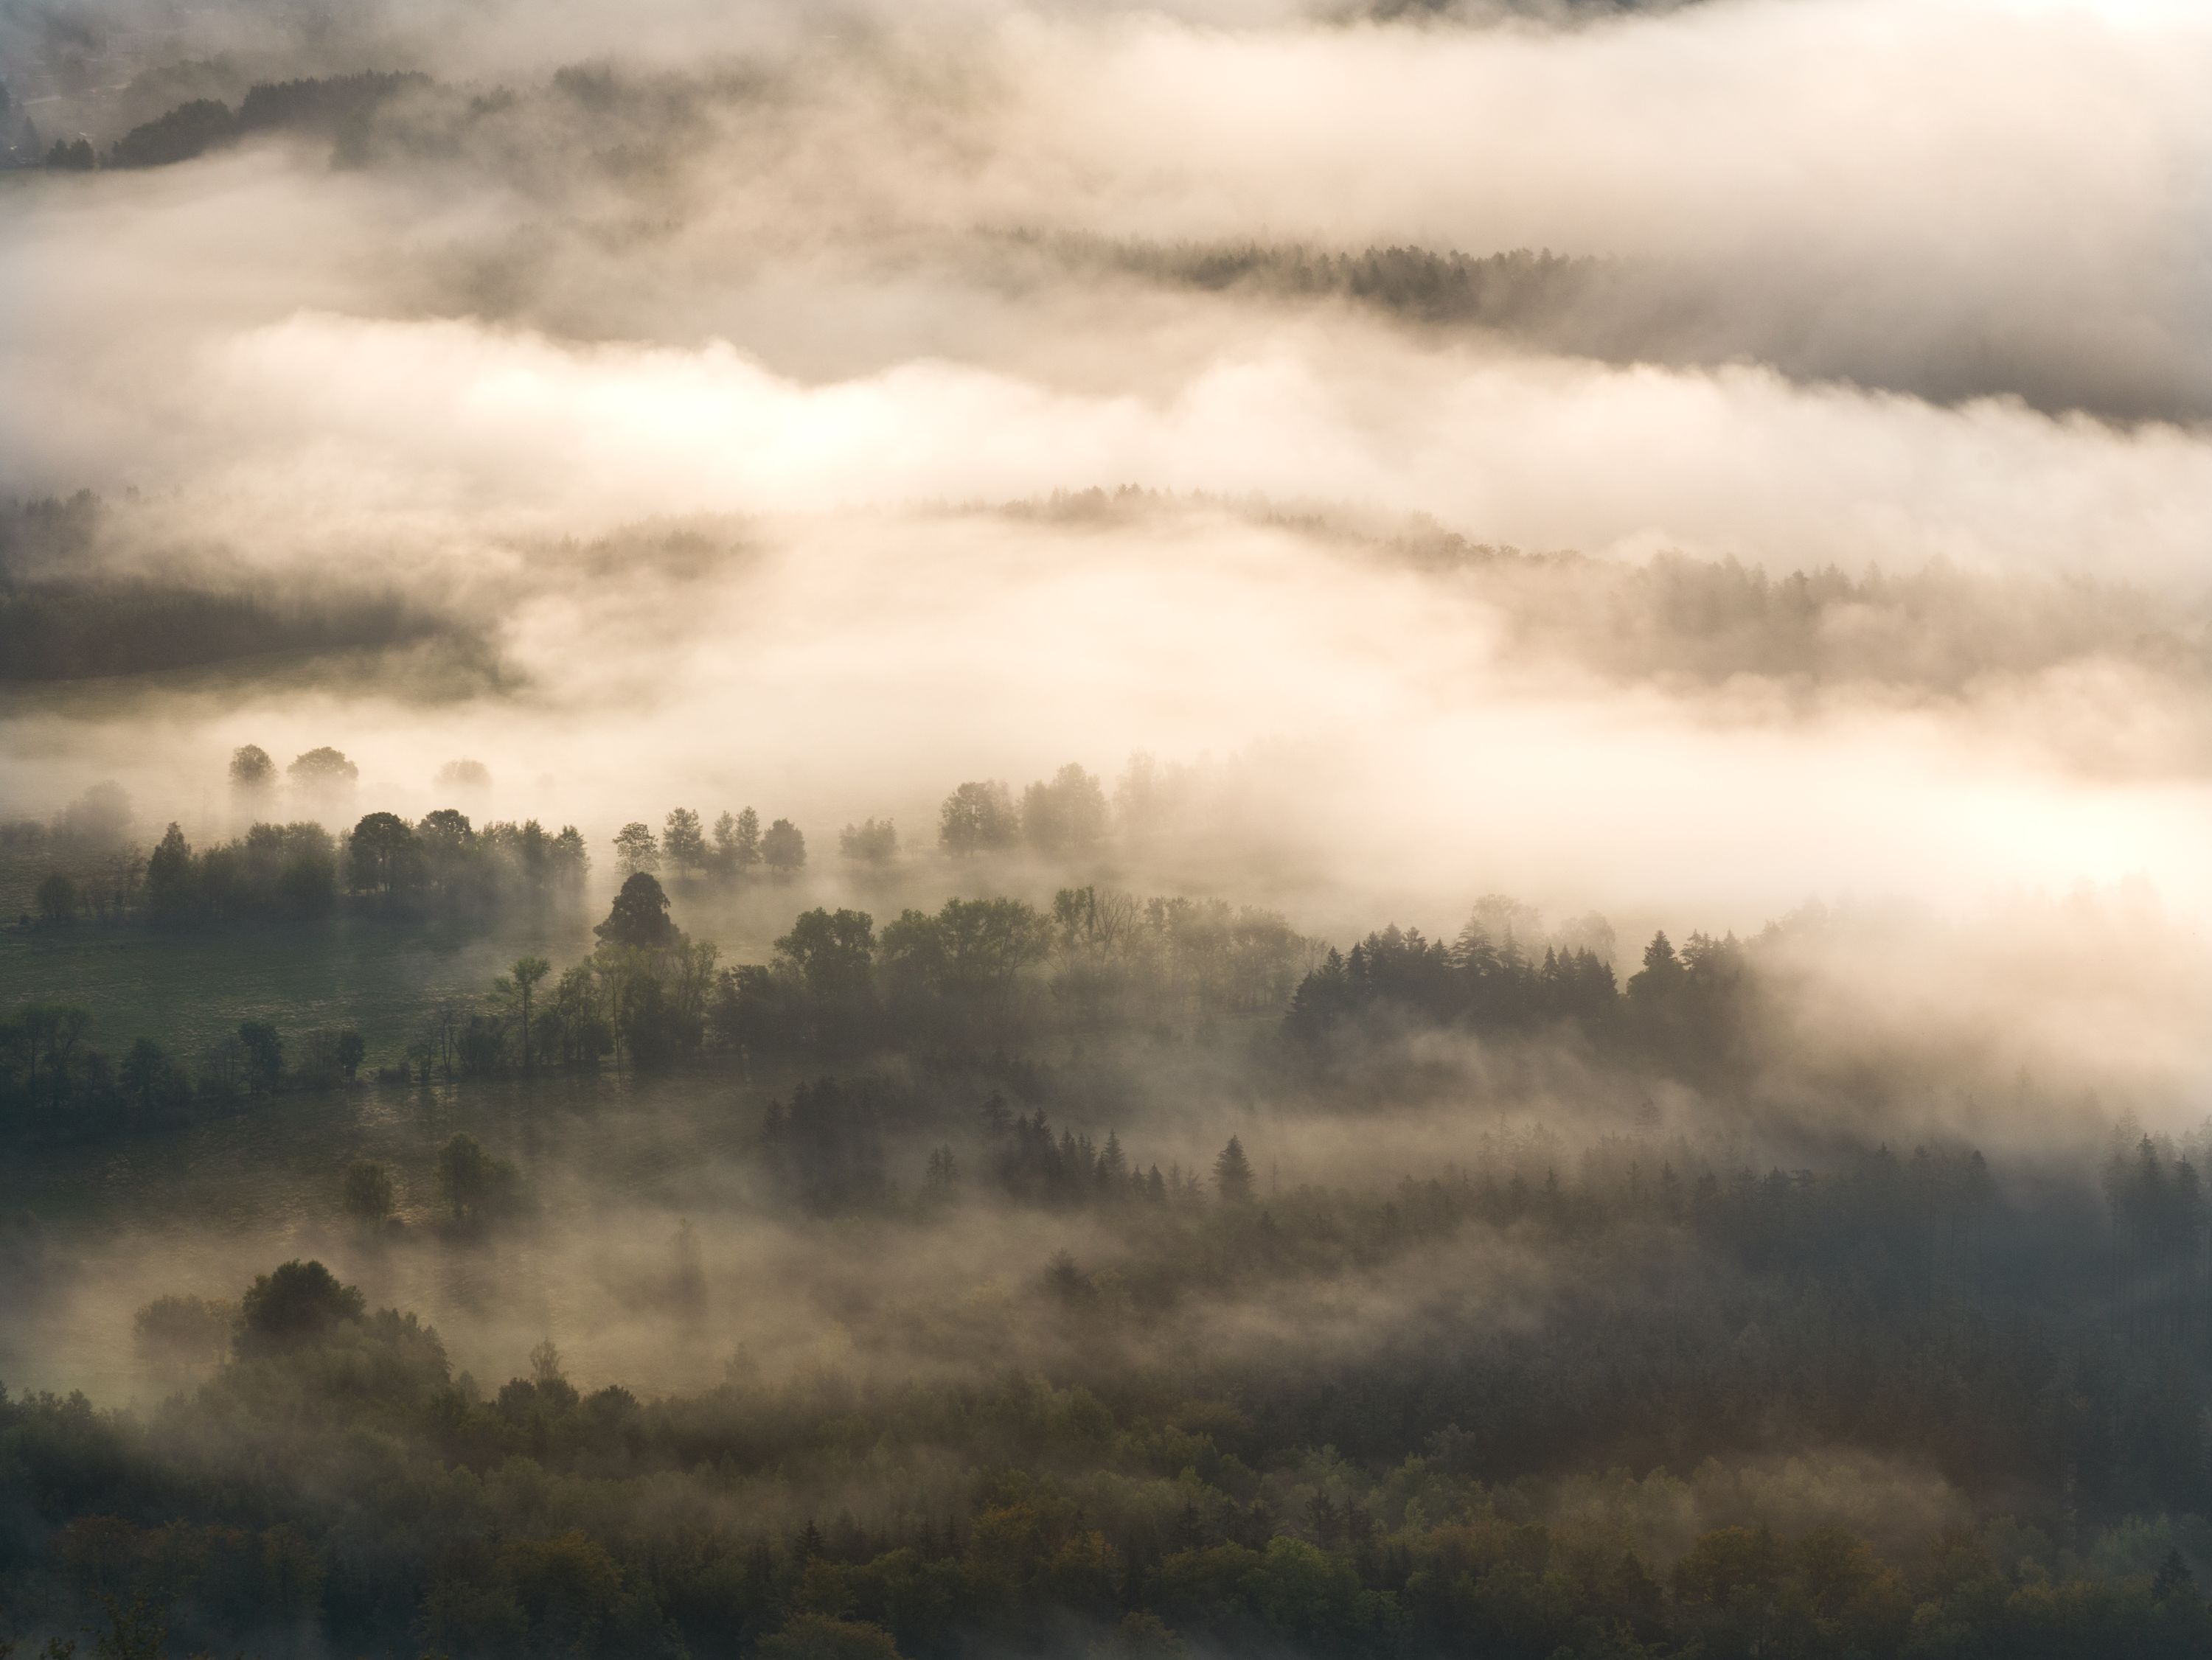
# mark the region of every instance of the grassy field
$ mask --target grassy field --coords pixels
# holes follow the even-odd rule
[[[93,1012],[89,1042],[114,1054],[143,1034],[188,1057],[245,1019],[270,1020],[289,1039],[319,1027],[356,1027],[368,1041],[370,1066],[396,1059],[440,1001],[477,995],[519,954],[532,951],[562,964],[583,954],[592,942],[584,920],[494,931],[447,931],[358,917],[341,917],[315,926],[236,926],[172,933],[136,924],[79,923],[59,930],[0,928],[0,1009],[30,1002],[75,1003]]]

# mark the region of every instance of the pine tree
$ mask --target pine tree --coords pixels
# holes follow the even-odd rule
[[[1127,1185],[1129,1172],[1127,1159],[1115,1131],[1110,1130],[1099,1155],[1097,1167],[1098,1184],[1102,1190],[1112,1197],[1118,1197]]]
[[[1215,1160],[1212,1178],[1224,1203],[1242,1203],[1250,1200],[1254,1186],[1254,1177],[1250,1165],[1237,1137],[1232,1136]]]
[[[191,908],[194,897],[194,863],[191,851],[177,824],[173,822],[147,861],[146,886],[149,909],[155,918],[173,918],[183,915]]]

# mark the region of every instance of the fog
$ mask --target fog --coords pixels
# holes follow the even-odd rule
[[[42,703],[8,723],[10,788],[34,805],[132,766],[151,718],[172,791],[233,742],[308,728],[411,784],[405,750],[512,745],[537,809],[611,822],[726,777],[768,776],[827,814],[926,803],[946,777],[1295,746],[1342,777],[1319,817],[1401,797],[1386,863],[1489,860],[1516,889],[1602,886],[1600,853],[1559,831],[1669,777],[1640,892],[1592,891],[1593,903],[1646,903],[1703,865],[1776,867],[1729,917],[1747,923],[1808,896],[2145,875],[2192,905],[2203,812],[2193,682],[2171,691],[2090,649],[1944,709],[1897,709],[1881,684],[1778,719],[1758,697],[1499,683],[1489,619],[1357,557],[1323,560],[1206,510],[1113,529],[963,523],[943,510],[1123,485],[1392,525],[1422,514],[1475,542],[1636,563],[1668,551],[1771,570],[1961,567],[2001,582],[2080,578],[2137,586],[2200,659],[2210,472],[2202,433],[2203,148],[2190,94],[2206,34],[2172,9],[1716,4],[1601,22],[1384,26],[1271,13],[1174,16],[971,8],[801,25],[769,9],[625,20],[618,51],[592,8],[454,16],[397,7],[334,23],[216,15],[189,27],[258,32],[244,62],[301,71],[404,65],[437,79],[383,106],[336,169],[325,139],[258,138],[173,168],[8,181],[5,489],[131,499],[126,568],[240,584],[342,582],[459,613],[514,675],[396,677],[457,700],[427,724],[346,685],[325,712],[289,676],[282,716],[137,699],[126,721]],[[1650,361],[1554,356],[1514,331],[1431,330],[1343,300],[1159,284],[1054,251],[1059,232],[1161,244],[1543,248],[1612,261],[1675,296]],[[557,549],[706,514],[755,556],[680,573],[580,569]],[[1468,846],[1468,804],[1501,773],[1524,809]],[[1884,830],[1856,817],[1877,773]]]
[[[0,1639],[234,1651],[730,1655],[732,1659],[1911,1653],[1936,1627],[2023,1652],[2062,1623],[2088,1654],[2212,1642],[2209,1382],[2212,754],[2212,18],[2160,0],[1688,0],[1680,4],[1031,1],[0,4]]]

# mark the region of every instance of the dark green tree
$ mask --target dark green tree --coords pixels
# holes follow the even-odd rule
[[[346,863],[349,886],[353,892],[392,900],[411,892],[419,875],[421,851],[416,831],[394,814],[378,810],[362,817],[346,839]]]
[[[1232,1135],[1213,1163],[1212,1175],[1217,1190],[1224,1203],[1241,1204],[1252,1198],[1255,1184],[1251,1166],[1239,1139]]]
[[[593,929],[596,936],[613,945],[642,950],[658,949],[674,944],[678,932],[669,915],[669,898],[656,878],[645,870],[635,870],[625,881],[613,903],[607,918]]]
[[[196,159],[210,147],[233,138],[236,130],[235,118],[228,106],[211,99],[198,99],[177,106],[153,120],[133,128],[115,143],[110,154],[110,165],[125,168],[166,166]]]
[[[193,854],[178,824],[173,821],[147,860],[146,890],[149,912],[158,920],[176,920],[191,913],[197,900]]]
[[[1656,932],[1644,953],[1642,970],[1630,978],[1626,990],[1632,1001],[1656,1003],[1668,998],[1686,978],[1685,965],[1664,931]]]
[[[872,919],[868,913],[842,908],[833,912],[819,906],[796,918],[790,930],[774,943],[777,957],[799,974],[811,993],[824,998],[842,998],[863,994],[869,989],[874,942]]]
[[[249,1348],[291,1343],[319,1336],[339,1324],[361,1322],[366,1312],[366,1299],[359,1289],[341,1283],[320,1261],[295,1259],[256,1279],[241,1300],[241,1344]]]

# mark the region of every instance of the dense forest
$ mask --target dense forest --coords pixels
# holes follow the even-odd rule
[[[666,1391],[639,1375],[575,1382],[550,1337],[505,1382],[470,1376],[416,1312],[379,1306],[316,1257],[283,1262],[222,1297],[178,1290],[136,1312],[137,1353],[167,1399],[135,1413],[36,1391],[0,1403],[8,1607],[21,1637],[137,1656],[219,1645],[267,1651],[942,1656],[985,1651],[1516,1656],[2187,1654],[2212,1641],[2212,1438],[2194,1401],[2212,1354],[2212,1233],[2198,1174],[2212,1144],[2115,1126],[2098,1159],[1992,1160],[1946,1134],[1914,1132],[1765,1163],[1743,1142],[1749,1100],[1790,1057],[1770,939],[1654,938],[1624,978],[1598,918],[1547,931],[1525,906],[1486,900],[1448,945],[1394,924],[1336,950],[1308,944],[1280,918],[1201,902],[1063,888],[1049,905],[960,897],[887,920],[820,907],[794,916],[766,964],[729,966],[678,927],[653,863],[669,838],[629,838],[629,872],[582,960],[526,958],[397,1055],[369,1055],[357,1034],[247,1022],[204,1057],[173,1058],[144,1038],[112,1062],[88,1042],[94,1014],[34,1005],[4,1027],[4,1100],[21,1157],[52,1156],[75,1137],[164,1137],[209,1116],[289,1112],[318,1092],[410,1097],[587,1079],[690,1078],[762,1223],[793,1229],[854,1347],[831,1364],[732,1353],[718,1387]],[[314,1207],[340,1259],[378,1275],[412,1256],[490,1264],[556,1225],[509,1148],[462,1130],[435,1138],[416,1177],[334,1147]],[[1421,1051],[1447,1033],[1506,1067],[1577,1066],[1591,1096],[1643,1103],[1576,1130],[1480,1113],[1431,1137],[1444,1156],[1392,1166],[1392,1126],[1423,1094]],[[629,1298],[653,1330],[702,1339],[766,1297],[686,1220]],[[9,1236],[16,1318],[82,1293],[68,1249],[27,1214]],[[1136,1078],[1209,1055],[1214,1085],[1275,1098],[1277,1116],[1224,1119],[1196,1100],[1146,1113]],[[1350,1164],[1301,1152],[1339,1124],[1376,1141]],[[422,849],[424,903],[474,878]],[[869,1269],[884,1251],[939,1262],[916,1281]],[[1662,1125],[1648,1096],[1687,1089],[1696,1106]],[[982,789],[947,800],[945,827],[963,828]],[[282,894],[283,836],[261,845]]]

